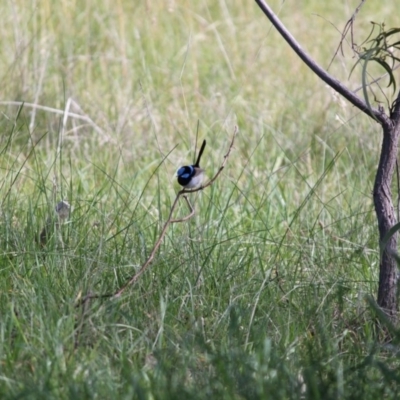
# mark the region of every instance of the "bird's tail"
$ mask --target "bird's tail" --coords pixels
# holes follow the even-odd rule
[[[195,167],[199,167],[200,165],[200,161],[201,157],[206,145],[206,140],[204,140],[199,152],[199,154],[197,160],[195,164]]]

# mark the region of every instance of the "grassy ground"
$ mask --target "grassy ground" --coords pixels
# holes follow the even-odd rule
[[[365,299],[376,293],[378,274],[378,238],[371,193],[380,144],[379,126],[339,99],[305,68],[288,48],[252,1],[166,1],[162,2],[96,1],[29,2],[8,0],[0,4],[2,18],[0,64],[1,95],[0,180],[0,297],[0,398],[58,399],[79,398],[204,399],[399,398],[399,378],[396,348],[381,346],[374,334],[374,311]],[[213,186],[191,197],[198,213],[188,222],[172,225],[150,269],[119,300],[94,300],[84,309],[75,307],[76,301],[87,293],[109,293],[119,288],[147,259],[165,221],[178,188],[174,176],[177,167],[193,160],[199,120],[199,142],[205,137],[208,143],[202,162],[210,178],[221,163],[236,123],[241,129],[225,171]],[[270,3],[300,42],[324,67],[328,67],[341,37],[339,32],[359,2],[291,1]],[[359,45],[369,32],[371,20],[395,24],[392,6],[367,2],[358,18],[355,40]],[[66,199],[74,208],[67,222],[50,234],[44,247],[36,239],[60,199]],[[348,75],[355,61],[346,43],[344,57],[339,53],[329,70],[353,89],[360,86],[360,70]],[[184,203],[177,214],[186,214]]]

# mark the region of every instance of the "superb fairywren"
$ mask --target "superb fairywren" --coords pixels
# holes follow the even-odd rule
[[[178,183],[186,189],[192,189],[200,186],[204,178],[204,170],[200,166],[200,160],[203,152],[206,145],[206,140],[204,140],[199,153],[196,163],[193,165],[186,166],[182,166],[177,172],[177,177]]]

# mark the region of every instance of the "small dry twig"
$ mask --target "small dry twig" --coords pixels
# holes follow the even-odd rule
[[[350,34],[351,40],[350,38],[351,47],[354,53],[357,53],[356,45],[354,41],[354,30],[353,30],[356,17],[366,0],[361,0],[359,4],[348,21],[347,21],[341,35],[341,39],[337,48],[328,66],[327,70],[329,70],[331,66],[339,51],[343,54],[344,54],[343,47],[343,43],[346,37],[350,30]]]
[[[141,267],[138,272],[131,276],[123,286],[113,293],[103,294],[94,294],[90,293],[78,300],[76,307],[86,304],[90,299],[111,298],[119,298],[125,291],[129,287],[136,283],[138,280],[149,267],[154,257],[162,242],[170,224],[174,223],[187,221],[189,219],[195,214],[194,210],[186,195],[192,193],[203,190],[212,185],[221,173],[224,168],[233,147],[235,138],[239,128],[235,125],[233,136],[227,153],[225,154],[224,159],[220,167],[214,177],[206,183],[206,184],[194,189],[183,189],[178,192],[170,211],[169,216],[147,260]],[[181,196],[185,199],[191,213],[180,219],[172,219],[173,214]]]

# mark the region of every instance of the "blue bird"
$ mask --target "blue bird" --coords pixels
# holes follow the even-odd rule
[[[206,140],[204,140],[199,153],[196,163],[192,165],[186,166],[182,166],[177,172],[177,177],[178,183],[186,189],[193,189],[198,187],[201,185],[204,178],[204,170],[200,166],[200,160],[203,152],[206,145]]]

